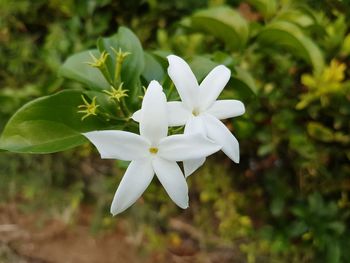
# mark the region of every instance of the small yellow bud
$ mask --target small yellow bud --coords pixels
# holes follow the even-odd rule
[[[334,59],[333,59],[330,64],[330,66],[325,69],[323,73],[323,77],[326,82],[341,82],[344,80],[345,74],[346,66],[344,63],[340,63],[340,62]]]
[[[122,63],[127,56],[131,54],[131,52],[123,52],[121,48],[120,47],[118,51],[116,50],[112,47],[111,48],[115,54],[116,55],[116,59],[117,63]]]
[[[123,52],[120,47],[118,51],[116,51],[112,46],[111,48],[115,54],[115,60],[116,60],[114,76],[114,85],[116,85],[121,82],[121,75],[122,65],[126,57],[132,53],[128,52]]]
[[[307,232],[302,235],[302,239],[306,241],[310,240],[314,237],[313,236],[312,232],[309,231]]]
[[[123,89],[122,90],[123,84],[124,83],[121,83],[118,88],[119,89],[115,89],[112,85],[111,87],[111,91],[108,91],[104,90],[104,93],[108,94],[108,95],[110,99],[114,99],[118,101],[119,102],[121,98],[129,96],[127,94],[128,91]]]
[[[109,55],[106,51],[103,51],[100,55],[99,59],[98,57],[97,59],[90,51],[90,55],[93,61],[91,62],[85,62],[89,65],[93,67],[95,67],[100,69],[104,67],[106,62],[106,60]]]
[[[83,95],[81,96],[84,103],[84,104],[78,106],[79,109],[83,109],[81,110],[79,110],[78,113],[82,113],[86,114],[81,118],[83,120],[88,117],[92,115],[96,116],[97,114],[97,108],[100,106],[96,104],[96,97],[94,97],[91,103],[88,102]]]

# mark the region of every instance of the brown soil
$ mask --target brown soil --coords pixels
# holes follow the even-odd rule
[[[117,230],[96,236],[92,236],[88,225],[82,221],[70,226],[59,221],[50,219],[43,225],[38,228],[37,221],[38,215],[24,215],[19,213],[17,209],[11,206],[0,206],[0,263],[109,263],[122,262],[134,263],[145,262],[148,258],[143,258],[137,253],[137,249],[127,242],[126,237],[122,232]]]
[[[170,229],[186,236],[181,242],[174,245],[172,241],[165,245],[168,249],[147,254],[142,249],[142,241],[135,243],[125,231],[125,221],[120,220],[116,228],[105,233],[92,236],[90,229],[90,223],[91,213],[82,209],[76,222],[70,225],[54,219],[42,220],[43,214],[24,214],[19,212],[14,205],[0,205],[0,263],[212,263],[245,262],[232,248],[222,247],[210,252],[201,250],[198,245],[203,238],[194,227],[179,220],[170,220]]]

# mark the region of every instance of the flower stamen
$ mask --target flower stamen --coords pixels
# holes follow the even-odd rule
[[[198,116],[200,113],[200,111],[196,108],[194,108],[192,112],[193,117],[194,116]]]
[[[150,153],[153,154],[157,154],[158,152],[158,148],[154,147],[150,147],[149,150]]]

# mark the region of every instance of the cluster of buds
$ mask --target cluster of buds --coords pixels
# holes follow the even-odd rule
[[[123,63],[126,57],[132,53],[128,52],[123,52],[120,47],[118,51],[111,47],[111,48],[115,54],[115,65],[113,78],[107,67],[107,60],[110,54],[105,51],[102,52],[99,57],[95,57],[91,52],[90,55],[93,61],[89,62],[85,62],[89,65],[98,69],[110,85],[110,91],[105,90],[103,91],[108,97],[119,105],[125,118],[128,117],[128,110],[124,101],[123,102],[123,98],[128,96],[127,94],[127,90],[123,88],[123,83],[121,79],[121,72]],[[90,116],[96,116],[99,105],[96,104],[96,98],[95,96],[90,104],[83,95],[82,97],[84,104],[78,106],[80,110],[77,112],[85,114],[82,118],[82,120]]]

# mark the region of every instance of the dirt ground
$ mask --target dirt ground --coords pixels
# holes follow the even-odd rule
[[[101,263],[128,262],[132,263],[145,262],[149,260],[148,258],[141,258],[134,247],[127,242],[124,234],[119,231],[96,236],[92,236],[89,229],[89,225],[85,222],[77,222],[73,227],[56,220],[50,220],[42,226],[38,227],[36,223],[36,216],[32,215],[28,216],[21,215],[16,208],[12,206],[0,206],[0,263]]]
[[[230,249],[223,249],[210,252],[201,251],[194,243],[191,239],[185,240],[181,246],[176,248],[170,247],[164,251],[146,254],[144,251],[140,251],[140,244],[136,245],[134,242],[130,242],[130,236],[123,230],[122,221],[120,226],[118,225],[115,230],[95,236],[91,235],[89,220],[86,219],[86,215],[70,226],[60,221],[52,219],[46,221],[45,224],[38,226],[38,215],[33,215],[21,214],[16,207],[8,204],[6,205],[0,205],[0,263],[125,263],[210,263],[245,262],[237,259],[237,258]],[[200,238],[197,233],[191,233],[192,229],[179,221],[174,221],[172,224],[174,228],[183,229],[196,237],[193,239]]]

